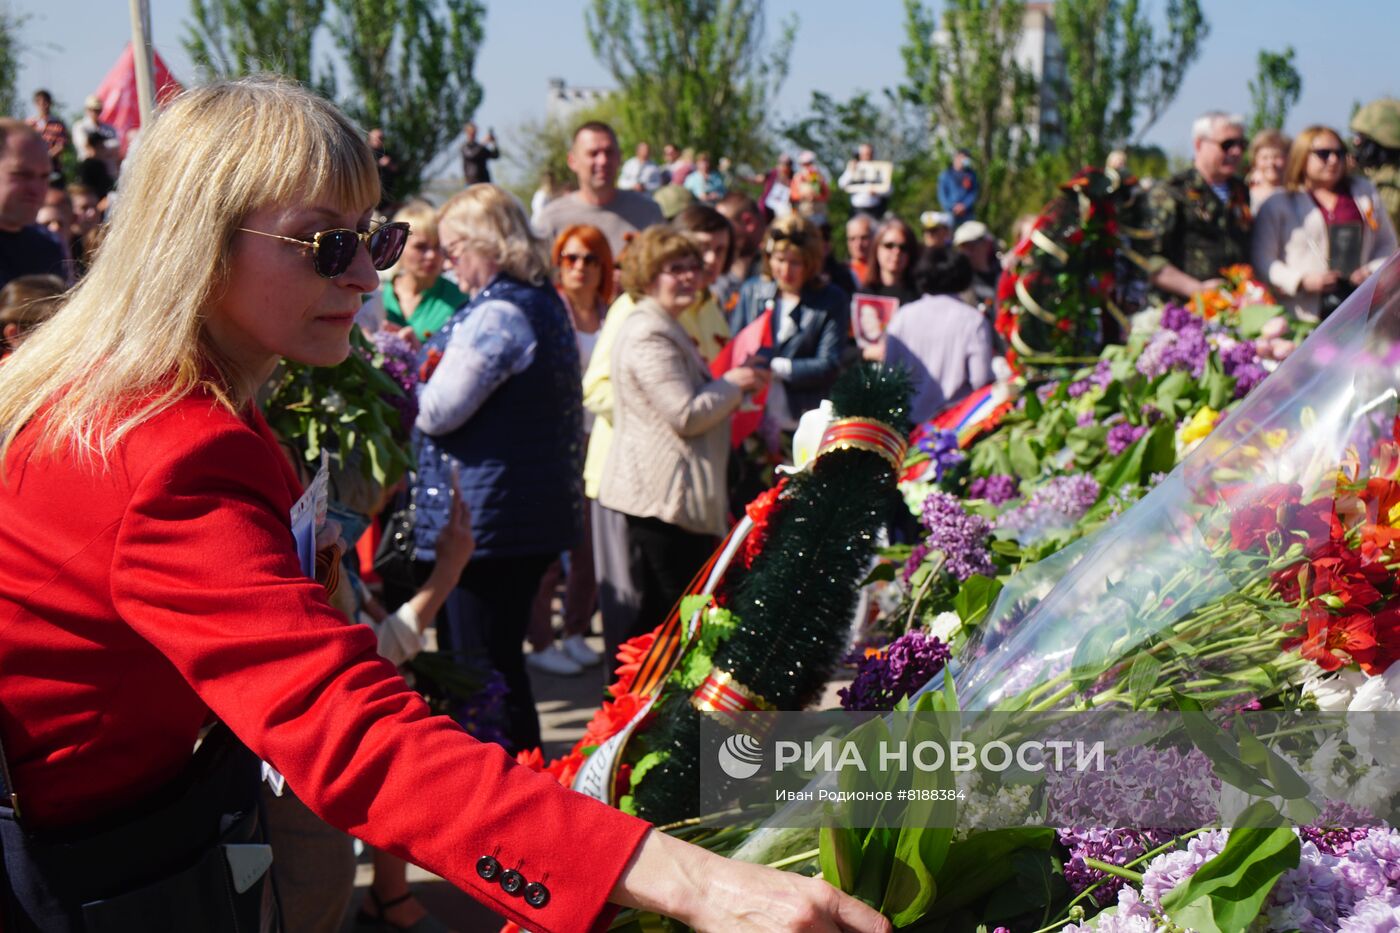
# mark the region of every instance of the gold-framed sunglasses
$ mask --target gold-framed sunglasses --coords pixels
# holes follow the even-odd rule
[[[381,271],[389,268],[400,258],[410,233],[410,225],[404,221],[382,224],[371,231],[363,232],[342,228],[320,231],[305,239],[279,235],[247,228],[237,228],[241,231],[312,248],[313,269],[323,278],[334,278],[344,273],[350,266],[361,243],[365,245],[375,269]]]

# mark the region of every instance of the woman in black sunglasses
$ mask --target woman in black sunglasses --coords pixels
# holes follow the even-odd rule
[[[501,747],[480,744],[428,708],[377,652],[373,632],[338,615],[299,563],[288,514],[302,490],[253,399],[280,357],[331,366],[346,358],[356,310],[394,254],[394,233],[371,229],[368,216],[379,195],[375,163],[358,130],[328,102],[289,82],[251,79],[196,88],[175,101],[149,129],[124,178],[123,205],[90,272],[60,310],[0,368],[0,799],[0,919],[7,931],[273,930],[268,853],[256,825],[258,758],[268,761],[318,816],[368,842],[426,866],[515,922],[535,930],[582,931],[606,926],[607,901],[662,910],[702,929],[890,929],[887,923],[819,881],[730,864],[514,764]],[[203,726],[218,722],[192,754]]]
[[[866,259],[867,279],[860,284],[860,292],[896,298],[902,305],[917,299],[921,294],[914,281],[913,271],[920,243],[911,227],[900,218],[890,217],[879,224],[871,241]]]
[[[1396,250],[1397,241],[1392,223],[1371,182],[1348,171],[1346,148],[1337,132],[1324,126],[1311,126],[1299,133],[1290,150],[1285,175],[1287,190],[1274,195],[1261,207],[1253,232],[1252,255],[1255,271],[1267,280],[1291,313],[1303,320],[1315,321],[1326,317]]]

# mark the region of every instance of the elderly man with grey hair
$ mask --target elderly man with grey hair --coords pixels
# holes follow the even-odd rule
[[[1248,188],[1238,173],[1246,144],[1243,122],[1240,116],[1213,110],[1196,119],[1192,128],[1194,159],[1191,167],[1152,189],[1148,198],[1148,226],[1152,236],[1145,251],[1150,279],[1155,288],[1170,295],[1186,297],[1218,284],[1222,268],[1249,261],[1252,220]]]

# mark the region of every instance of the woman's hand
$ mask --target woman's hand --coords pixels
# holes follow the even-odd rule
[[[673,916],[703,933],[891,933],[890,921],[868,906],[844,894],[822,880],[729,860],[654,830],[647,834],[612,894],[613,902]]]
[[[727,371],[722,378],[739,388],[746,393],[752,393],[767,385],[771,377],[771,373],[768,369],[746,366],[741,366]]]
[[[1324,272],[1310,273],[1304,276],[1300,284],[1303,291],[1318,293],[1332,290],[1341,278],[1336,270],[1328,270]]]
[[[1363,265],[1354,270],[1349,277],[1351,284],[1358,287],[1364,283],[1370,274],[1367,266]]]
[[[436,566],[442,568],[444,573],[454,580],[458,578],[468,563],[475,549],[475,544],[471,524],[470,508],[464,500],[459,489],[457,476],[454,470],[452,480],[451,503],[448,521],[440,532],[435,545]]]

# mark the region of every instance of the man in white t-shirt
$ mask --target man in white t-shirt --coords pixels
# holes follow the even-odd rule
[[[85,100],[85,116],[73,125],[72,136],[75,148],[81,159],[89,143],[95,152],[96,157],[105,163],[111,176],[116,177],[120,167],[120,137],[114,127],[100,121],[99,116],[103,106],[102,98],[92,95]]]
[[[617,184],[619,189],[627,191],[636,191],[648,194],[655,192],[662,185],[662,174],[660,168],[649,159],[650,151],[648,143],[642,142],[637,145],[634,156],[623,163]]]
[[[576,224],[592,224],[604,233],[615,256],[619,254],[626,243],[627,235],[665,221],[655,200],[642,193],[617,189],[620,154],[616,135],[609,125],[599,122],[588,122],[576,129],[568,156],[568,165],[578,179],[578,190],[549,201],[532,221],[536,231],[552,245],[562,231]]]

